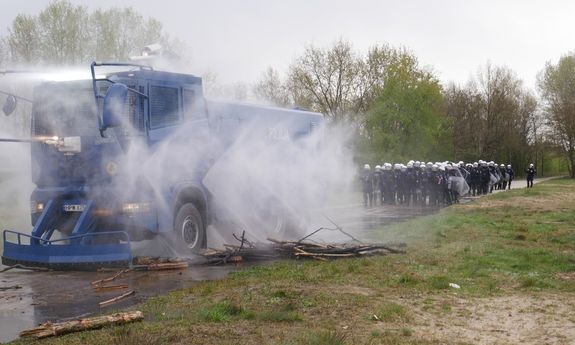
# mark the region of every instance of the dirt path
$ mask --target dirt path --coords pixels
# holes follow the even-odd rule
[[[562,345],[575,343],[575,302],[564,295],[558,294],[538,294],[528,295],[524,293],[519,295],[501,296],[489,298],[478,298],[462,299],[456,295],[436,297],[433,303],[440,307],[430,313],[429,304],[429,299],[424,303],[419,303],[422,307],[415,309],[413,326],[414,334],[426,335],[430,338],[441,339],[448,341],[456,339],[464,343],[485,345],[492,344],[551,344]]]

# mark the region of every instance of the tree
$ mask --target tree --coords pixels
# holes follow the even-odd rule
[[[384,77],[386,68],[394,61],[409,55],[406,49],[395,49],[385,45],[372,47],[366,55],[353,51],[350,43],[340,39],[329,48],[307,47],[303,54],[290,64],[286,77],[282,79],[277,71],[270,67],[263,73],[261,78],[254,87],[254,92],[258,97],[278,105],[295,105],[323,113],[332,122],[340,122],[344,120],[351,120],[357,125],[361,127],[364,113],[368,110],[375,98],[379,89],[383,88]]]
[[[270,102],[278,106],[286,106],[294,103],[294,98],[287,86],[281,79],[279,73],[271,67],[268,67],[254,87],[254,94],[259,98]]]
[[[461,87],[451,84],[444,90],[444,97],[447,116],[449,117],[452,130],[452,153],[454,158],[466,161],[477,161],[482,149],[483,127],[484,127],[482,115],[483,100],[472,80],[466,87]]]
[[[549,61],[538,77],[538,85],[541,97],[544,102],[544,109],[548,123],[553,132],[553,137],[558,145],[561,147],[570,165],[569,170],[571,178],[575,178],[575,53],[571,53],[560,58],[557,64],[551,64]]]
[[[445,120],[441,90],[438,80],[429,72],[419,67],[416,58],[410,54],[403,54],[387,64],[383,74],[383,88],[378,87],[377,95],[374,102],[370,108],[365,123],[364,140],[364,148],[373,155],[372,160],[380,161],[384,159],[390,161],[413,159],[423,156],[427,159],[439,159],[446,156],[446,148],[443,144],[447,129],[445,125]]]
[[[54,1],[39,14],[37,21],[39,28],[39,36],[42,52],[42,59],[44,62],[60,64],[74,64],[82,62],[86,59],[86,54],[89,50],[86,43],[90,41],[86,27],[87,11],[85,7],[81,6],[75,6],[67,1]]]
[[[0,38],[0,67],[3,67],[8,59],[9,58],[8,51],[9,51],[7,42],[6,41],[4,38]]]
[[[444,93],[447,114],[451,120],[453,136],[453,157],[458,160],[475,161],[482,159],[517,166],[523,166],[527,163],[532,146],[535,132],[534,120],[536,116],[537,102],[534,96],[522,87],[522,83],[511,69],[488,64],[478,72],[477,79],[471,79],[464,88],[453,84],[447,87]]]
[[[12,59],[24,63],[31,63],[36,61],[40,53],[40,40],[39,31],[36,19],[33,17],[20,14],[15,18],[9,31],[9,35],[7,39],[8,45],[10,49]]]
[[[163,36],[161,23],[152,18],[145,19],[131,8],[113,8],[106,10],[97,10],[90,15],[90,22],[94,28],[92,35],[93,43],[91,55],[97,59],[126,60],[132,55],[138,55],[142,48],[151,43],[162,43],[163,46],[167,46],[167,37]]]
[[[311,105],[312,109],[320,112],[336,122],[343,119],[353,102],[355,81],[358,71],[354,54],[350,43],[340,40],[330,49],[321,49],[311,46],[305,51],[303,56],[297,59],[290,67],[289,82],[294,93],[296,102],[305,105]]]

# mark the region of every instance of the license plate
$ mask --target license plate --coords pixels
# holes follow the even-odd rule
[[[83,212],[85,208],[85,205],[83,204],[67,204],[63,205],[63,211],[66,212]]]

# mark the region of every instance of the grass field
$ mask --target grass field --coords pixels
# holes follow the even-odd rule
[[[141,323],[64,336],[43,341],[42,344],[340,344],[565,344],[575,340],[575,180],[557,179],[538,184],[532,189],[521,189],[491,195],[469,203],[444,209],[440,213],[387,227],[374,234],[374,241],[402,240],[408,243],[408,252],[403,255],[378,256],[329,262],[309,261],[280,262],[242,270],[223,280],[202,283],[192,288],[153,298],[136,308],[144,311],[147,319]],[[457,284],[460,288],[451,287],[450,283]]]

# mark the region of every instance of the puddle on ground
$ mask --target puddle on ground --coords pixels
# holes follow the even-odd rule
[[[161,271],[149,272],[129,272],[117,279],[111,284],[128,284],[130,289],[137,291],[135,295],[127,298],[123,301],[101,308],[97,303],[117,296],[128,290],[118,291],[95,292],[90,283],[95,280],[111,277],[114,272],[36,272],[17,270],[11,270],[0,274],[0,287],[15,286],[20,286],[20,289],[11,289],[0,292],[0,342],[5,342],[17,338],[20,331],[47,321],[58,321],[89,316],[137,304],[151,297],[177,289],[188,288],[201,281],[221,279],[232,271],[238,270],[239,266],[193,266],[186,270]]]

